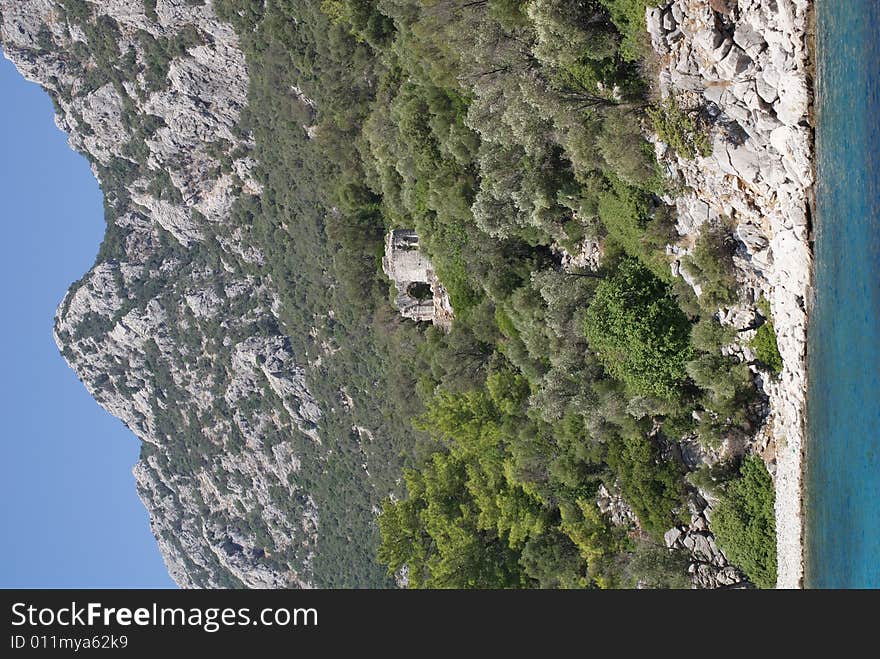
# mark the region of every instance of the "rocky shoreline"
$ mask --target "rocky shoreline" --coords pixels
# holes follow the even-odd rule
[[[666,200],[677,205],[680,245],[669,246],[672,258],[688,253],[688,240],[707,226],[723,221],[732,223],[739,244],[735,258],[740,286],[740,304],[719,311],[719,319],[740,329],[741,353],[749,358],[745,342],[753,333],[757,305],[762,297],[769,301],[784,369],[775,377],[753,364],[756,379],[769,400],[770,415],[747,449],[763,457],[775,481],[778,576],[777,588],[797,588],[803,585],[802,473],[805,432],[806,374],[806,334],[812,287],[811,213],[810,202],[813,181],[809,42],[810,0],[675,0],[647,10],[647,25],[653,47],[660,60],[659,89],[664,98],[672,96],[681,108],[708,117],[712,153],[688,161],[658,140],[656,147],[660,161],[684,193]],[[672,270],[688,279],[687,271],[677,259]]]

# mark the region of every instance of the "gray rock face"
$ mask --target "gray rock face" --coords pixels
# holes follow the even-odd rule
[[[730,565],[725,555],[717,545],[714,536],[710,531],[707,517],[712,510],[700,496],[693,496],[689,502],[689,507],[692,511],[691,521],[690,525],[670,528],[664,535],[665,545],[671,549],[687,551],[690,555],[692,562],[689,568],[694,587],[700,588],[739,587],[748,587],[748,582],[735,566]]]
[[[654,48],[664,64],[660,73],[661,94],[674,97],[685,108],[709,107],[716,121],[711,155],[686,161],[659,144],[656,151],[670,172],[690,192],[675,202],[679,212],[678,229],[685,239],[714,217],[727,217],[743,247],[735,258],[744,300],[753,303],[762,295],[770,301],[778,343],[784,366],[779,379],[759,378],[770,401],[769,417],[753,443],[768,455],[776,455],[767,466],[775,474],[778,550],[778,586],[798,587],[803,576],[801,489],[801,470],[806,382],[805,357],[807,315],[802,301],[810,298],[812,260],[807,233],[807,205],[813,178],[808,93],[806,27],[810,0],[672,0],[662,9],[647,9],[648,26]],[[667,34],[660,19],[666,9],[676,20],[676,39]],[[682,266],[672,268],[697,290],[699,286]],[[731,309],[719,309],[719,318],[731,318]],[[677,244],[667,250],[678,255],[683,248]]]
[[[55,316],[55,338],[61,352],[92,395],[143,441],[142,457],[134,470],[138,492],[150,513],[152,528],[172,577],[184,587],[250,586],[257,587],[308,586],[320,515],[310,495],[297,484],[302,452],[321,445],[316,426],[322,413],[309,391],[305,374],[275,315],[279,304],[270,279],[253,274],[263,257],[229,214],[240,190],[258,194],[249,136],[238,131],[239,116],[247,101],[248,73],[233,28],[217,19],[211,4],[176,0],[157,0],[155,14],[148,16],[141,2],[125,0],[88,1],[92,16],[81,19],[65,11],[63,0],[0,0],[2,50],[24,75],[44,87],[57,102],[56,124],[68,133],[70,145],[90,158],[108,201],[108,234],[95,265],[66,295]],[[101,21],[101,35],[112,35],[119,52],[103,62],[100,48],[88,39]],[[115,68],[115,80],[101,77]]]
[[[606,515],[613,524],[620,526],[629,526],[637,523],[637,518],[634,512],[619,493],[613,492],[608,489],[605,484],[601,484],[598,489],[596,502],[599,510]]]
[[[671,548],[675,546],[682,536],[683,532],[679,529],[674,527],[666,532],[664,535],[664,540],[667,547]]]

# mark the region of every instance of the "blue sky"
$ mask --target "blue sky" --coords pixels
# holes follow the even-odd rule
[[[61,357],[52,339],[53,315],[68,286],[91,267],[104,231],[103,207],[99,188],[85,159],[68,148],[65,135],[54,126],[51,100],[39,87],[24,80],[7,60],[0,57],[0,222],[4,234],[0,243],[0,365],[0,414],[3,420],[0,442],[0,519],[3,531],[0,546],[0,587],[173,587],[150,531],[148,516],[136,493],[131,469],[138,457],[139,443],[133,434],[96,404]]]

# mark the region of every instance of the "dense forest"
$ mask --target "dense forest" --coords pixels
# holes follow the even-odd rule
[[[405,581],[412,587],[689,587],[687,555],[665,548],[663,532],[689,516],[687,500],[698,487],[719,501],[712,526],[720,545],[757,586],[773,586],[776,572],[772,483],[761,461],[751,459],[688,472],[677,446],[684,436],[717,448],[725,438],[754,434],[756,391],[748,365],[721,353],[736,333],[716,320],[717,310],[737,299],[731,232],[722,226],[701,233],[687,262],[704,290],[700,297],[670,270],[665,245],[678,241],[666,178],[645,135],[654,132],[686,158],[706,151],[707,140],[702,119],[658,98],[651,84],[656,74],[644,22],[645,0],[214,0],[220,17],[236,25],[251,71],[250,103],[241,131],[253,131],[264,191],[260,197],[243,195],[235,212],[267,255],[266,271],[283,297],[282,319],[297,349],[312,364],[312,387],[325,408],[348,407],[376,434],[368,441],[353,441],[349,417],[327,415],[323,434],[337,451],[310,483],[321,512],[321,545],[315,567],[317,585],[379,585]],[[450,296],[456,317],[450,333],[399,318],[389,301],[389,283],[380,268],[384,234],[391,228],[415,228]],[[615,526],[595,503],[601,484],[621,495],[638,518],[636,526]],[[579,252],[586,241],[599,247],[599,262],[575,268],[562,257]],[[759,358],[778,369],[772,324],[761,331]]]

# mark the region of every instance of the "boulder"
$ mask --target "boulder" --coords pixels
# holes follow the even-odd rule
[[[761,230],[757,227],[753,225],[745,223],[740,223],[736,228],[735,233],[737,237],[745,246],[750,255],[761,251],[767,248],[769,241]]]
[[[710,534],[707,534],[706,539],[709,551],[713,562],[720,567],[721,567],[727,564],[727,560],[723,553],[718,547],[714,536]]]
[[[756,252],[751,255],[751,262],[756,269],[761,272],[768,272],[772,267],[774,262],[772,253],[769,249],[765,249]]]
[[[695,583],[698,588],[707,589],[713,589],[717,588],[721,585],[718,580],[717,577],[718,570],[713,565],[701,564],[696,567],[693,577]]]
[[[762,112],[757,115],[755,126],[759,131],[770,134],[769,133],[773,130],[783,125],[780,121],[770,114],[766,112]]]
[[[748,55],[737,45],[732,45],[727,53],[716,65],[716,70],[720,78],[732,80],[741,74],[748,68],[752,61]]]
[[[766,46],[766,42],[761,33],[748,23],[739,23],[736,28],[733,39],[736,44],[754,60]]]
[[[723,322],[735,328],[741,332],[754,324],[756,317],[755,311],[753,307],[749,305],[738,305],[729,309]]]
[[[659,8],[651,7],[646,10],[646,19],[647,31],[651,38],[652,42],[656,47],[663,43],[665,33],[662,26],[662,12]]]
[[[719,106],[722,106],[727,90],[726,84],[720,84],[716,82],[705,87],[703,95],[706,100]]]
[[[812,184],[812,166],[809,146],[809,133],[804,127],[781,126],[770,132],[770,143],[782,157],[782,163],[786,171],[790,174],[792,179],[804,186]]]
[[[720,586],[730,586],[740,582],[740,579],[735,568],[730,565],[719,570],[715,575],[715,579]]]
[[[676,528],[672,528],[664,534],[664,540],[665,544],[668,548],[672,548],[679,540],[682,537],[683,533],[680,529]]]
[[[807,290],[810,281],[809,260],[809,246],[804,236],[799,235],[798,230],[780,230],[773,238],[770,246],[777,268],[787,279],[788,288],[796,290]]]
[[[712,58],[713,62],[717,61],[726,55],[731,42],[725,39],[723,34],[714,29],[714,26],[709,26],[699,31],[693,36],[692,41],[693,46],[701,50],[708,55],[719,53],[717,57]],[[718,51],[724,49],[722,53]]]
[[[760,113],[760,111],[753,111],[750,116],[748,121],[740,125],[748,137],[748,141],[753,148],[762,152],[767,156],[766,147],[770,144],[768,135],[763,131],[757,129],[754,116]],[[762,165],[761,172],[762,179],[766,180],[765,167]],[[767,160],[772,162],[772,157]],[[772,166],[771,162],[767,163]]]
[[[757,94],[768,104],[772,104],[778,99],[778,93],[776,87],[768,82],[767,78],[764,72],[760,72],[756,77],[755,81]]]
[[[755,152],[746,146],[740,147],[735,147],[728,144],[727,153],[731,166],[738,176],[747,181],[753,184],[757,179],[761,170],[762,162],[761,154]]]
[[[779,97],[774,106],[778,120],[784,124],[790,126],[797,125],[804,117],[807,111],[809,102],[806,81],[804,74],[796,71],[789,71],[781,74],[777,88]]]
[[[790,177],[782,163],[781,158],[769,158],[770,152],[768,151],[768,155],[766,165],[762,170],[762,176],[764,180],[771,189],[777,191],[787,184],[791,183]]]
[[[609,491],[604,484],[601,484],[597,493],[596,503],[600,511],[608,516],[613,524],[620,526],[630,526],[637,521],[636,515],[620,495]]]
[[[738,99],[744,107],[753,112],[763,112],[765,107],[764,102],[757,93],[755,81],[747,80],[731,84],[731,93]],[[757,122],[749,121],[747,126],[752,126]]]
[[[674,20],[676,24],[681,24],[684,19],[684,13],[681,7],[678,3],[673,3],[671,7],[671,12]]]
[[[671,76],[671,83],[679,90],[701,92],[705,86],[705,79],[701,76],[693,74],[680,72],[673,69]]]
[[[752,113],[741,101],[734,99],[729,92],[725,97],[726,102],[724,109],[728,117],[736,121],[740,126],[747,125],[752,122]]]
[[[694,533],[688,537],[693,541],[692,550],[693,555],[697,558],[711,563],[715,557],[712,548],[712,542],[710,542],[710,538],[700,533]]]
[[[682,236],[694,233],[706,221],[718,215],[712,212],[708,203],[696,197],[691,196],[677,199],[676,204],[677,215],[676,230]]]

